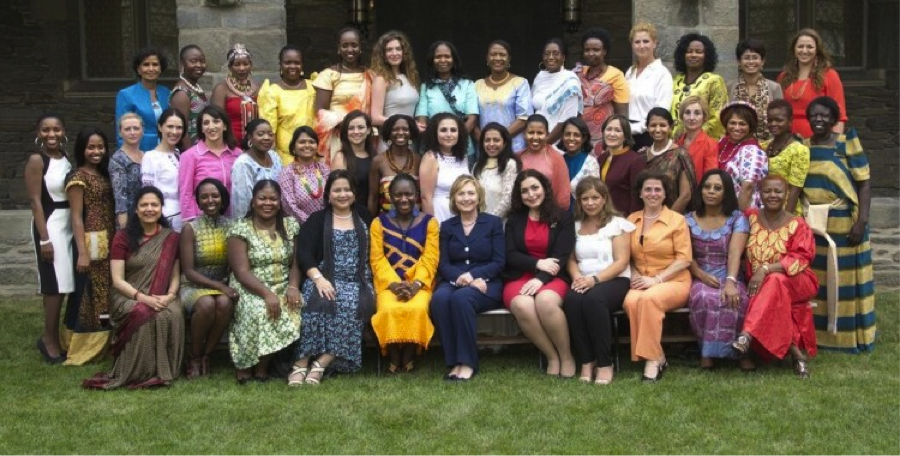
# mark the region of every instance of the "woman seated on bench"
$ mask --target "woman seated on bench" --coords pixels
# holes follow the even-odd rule
[[[456,215],[440,225],[440,256],[438,272],[442,280],[431,300],[431,316],[440,337],[446,364],[450,371],[443,379],[450,381],[467,381],[474,376],[478,368],[477,331],[477,314],[501,307],[503,286],[500,275],[505,263],[505,243],[502,221],[499,217],[483,212],[486,206],[484,189],[476,179],[469,175],[462,175],[455,180],[451,188],[449,210]]]
[[[631,254],[632,266],[631,289],[626,296],[624,305],[630,324],[632,361],[646,360],[641,380],[651,382],[658,381],[668,366],[661,343],[662,325],[666,312],[687,305],[692,277],[688,269],[692,260],[692,254],[689,230],[683,216],[665,206],[668,177],[664,174],[653,171],[643,171],[637,181],[638,196],[644,202],[644,209],[631,214],[627,219],[637,227],[631,234]]]
[[[749,280],[748,287],[750,299],[742,330],[731,346],[742,355],[752,348],[764,359],[782,359],[789,351],[793,357],[795,373],[802,379],[808,378],[807,358],[801,350],[806,350],[809,356],[815,356],[817,351],[815,327],[809,301],[816,296],[819,286],[818,280],[810,265],[815,255],[816,246],[812,232],[803,218],[794,216],[783,209],[788,192],[788,182],[781,176],[770,174],[759,183],[759,193],[764,209],[750,208],[746,212],[750,225],[750,235],[747,243],[745,272]]]

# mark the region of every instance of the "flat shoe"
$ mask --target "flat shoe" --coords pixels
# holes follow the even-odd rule
[[[751,341],[749,337],[745,335],[741,335],[731,344],[734,350],[741,354],[746,354],[749,349]]]
[[[794,370],[800,379],[809,379],[810,375],[807,364],[807,360],[801,359],[796,359],[794,362]]]

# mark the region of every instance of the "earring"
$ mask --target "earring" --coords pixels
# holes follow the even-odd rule
[[[419,209],[417,205],[413,205],[412,216],[414,217],[418,217],[420,213]]]
[[[39,141],[41,140],[37,137],[35,137],[34,144],[39,150],[43,149],[44,145],[43,141]]]
[[[506,64],[506,69],[509,69],[511,65],[510,64],[508,61]]]
[[[300,75],[301,77],[305,75],[305,72],[302,70],[301,69]]]
[[[69,140],[70,139],[66,136],[68,135],[64,135],[64,143],[63,141],[60,145],[60,147],[64,149],[67,144],[68,144]]]
[[[541,61],[538,66],[539,70],[541,71],[545,71],[546,69],[546,68],[542,61]]]
[[[252,148],[253,145],[251,141],[249,141],[247,142],[248,148]]]

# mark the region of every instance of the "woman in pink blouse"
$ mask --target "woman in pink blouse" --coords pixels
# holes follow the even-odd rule
[[[312,128],[304,125],[299,127],[295,130],[290,143],[290,152],[294,158],[293,163],[285,164],[277,179],[283,191],[281,199],[283,211],[302,225],[311,214],[324,208],[324,195],[325,183],[330,173],[330,168],[317,159],[318,137]]]
[[[203,109],[199,115],[197,128],[198,143],[186,151],[181,156],[179,166],[179,197],[181,209],[181,217],[184,222],[188,222],[202,214],[193,195],[197,185],[206,178],[214,178],[224,183],[229,192],[231,191],[231,172],[234,164],[241,151],[238,147],[232,128],[226,113],[216,106],[210,105]],[[227,216],[232,216],[229,209]]]
[[[542,173],[550,181],[557,204],[561,208],[565,209],[569,207],[571,192],[568,169],[565,161],[558,151],[548,144],[549,130],[547,118],[540,114],[534,114],[527,118],[525,135],[526,139],[526,150],[518,152],[522,167],[522,171],[529,169],[534,169]]]

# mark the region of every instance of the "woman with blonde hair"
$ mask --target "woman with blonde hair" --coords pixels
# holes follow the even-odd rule
[[[628,106],[628,114],[635,143],[634,151],[651,145],[652,141],[647,130],[645,120],[650,110],[655,107],[662,107],[667,109],[671,106],[673,95],[673,80],[670,72],[656,55],[658,43],[658,34],[655,26],[649,22],[641,21],[634,25],[629,34],[634,59],[634,63],[625,73],[625,78],[629,85],[630,95]]]
[[[709,107],[706,101],[698,96],[689,96],[683,100],[678,112],[678,116],[684,128],[684,132],[676,138],[674,143],[687,151],[694,166],[695,184],[699,184],[701,178],[707,171],[718,168],[717,156],[719,149],[718,141],[710,136],[701,128],[709,116]]]

